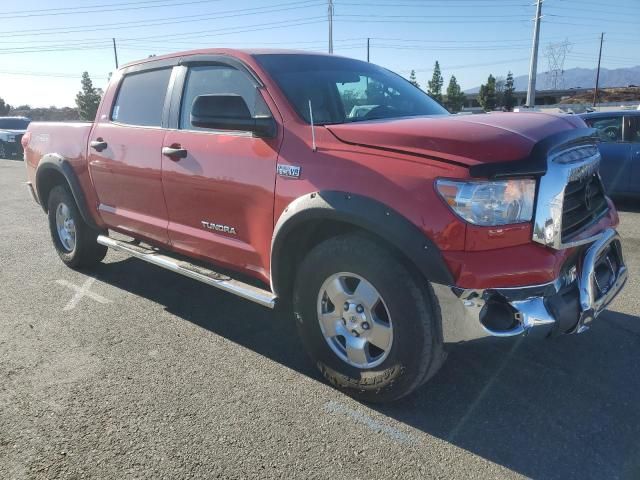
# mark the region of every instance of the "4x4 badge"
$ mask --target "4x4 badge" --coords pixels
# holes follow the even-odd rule
[[[300,178],[301,168],[302,167],[298,166],[278,164],[277,167],[277,172],[279,176],[290,178]]]

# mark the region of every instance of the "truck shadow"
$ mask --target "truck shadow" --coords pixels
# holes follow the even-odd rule
[[[596,323],[589,334],[546,340],[504,340],[472,343],[453,349],[441,371],[426,385],[409,397],[393,404],[365,406],[384,415],[528,477],[549,479],[586,478],[640,478],[640,330],[637,317],[608,311]],[[90,274],[101,281],[165,306],[167,311],[311,378],[322,381],[298,340],[292,318],[285,310],[273,312],[210,287],[134,259],[126,260],[101,265]]]

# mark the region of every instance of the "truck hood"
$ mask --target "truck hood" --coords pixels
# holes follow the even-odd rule
[[[492,113],[473,115],[452,115],[376,120],[327,126],[331,133],[341,142],[390,151],[396,151],[471,166],[484,163],[521,160],[529,154],[536,143],[549,136],[562,131],[585,127],[584,121],[571,115],[535,113]]]

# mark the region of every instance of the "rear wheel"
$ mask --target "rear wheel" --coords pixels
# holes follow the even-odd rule
[[[107,248],[97,243],[97,236],[101,233],[90,227],[81,216],[77,206],[75,200],[66,186],[58,185],[51,190],[48,200],[48,212],[50,231],[53,243],[60,258],[69,267],[76,268],[93,266],[101,261],[106,256]]]
[[[434,374],[445,359],[439,327],[440,321],[428,283],[412,272],[390,251],[366,237],[358,235],[346,235],[327,240],[313,249],[300,265],[294,292],[294,306],[300,335],[312,359],[325,377],[335,386],[346,393],[364,401],[388,401],[400,398],[410,393]]]

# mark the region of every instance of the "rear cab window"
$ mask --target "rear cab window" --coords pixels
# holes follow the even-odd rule
[[[128,74],[124,76],[119,87],[118,93],[111,112],[111,120],[121,124],[137,126],[161,127],[164,107],[167,90],[172,70],[170,67],[161,69]]]

